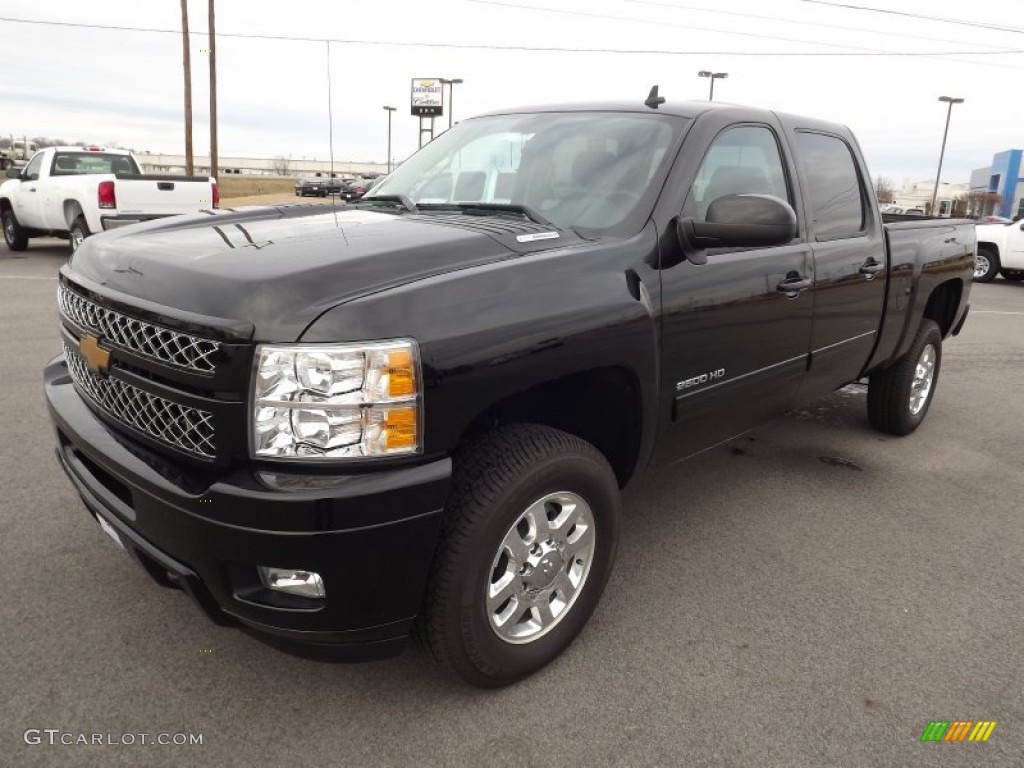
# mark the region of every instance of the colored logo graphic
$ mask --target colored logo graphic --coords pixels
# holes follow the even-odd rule
[[[961,742],[965,741],[978,742],[988,741],[997,723],[996,721],[930,721],[919,741],[926,742],[950,741]]]

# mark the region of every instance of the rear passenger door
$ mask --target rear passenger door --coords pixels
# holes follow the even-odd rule
[[[765,248],[712,248],[700,252],[706,263],[682,260],[662,270],[662,385],[670,422],[661,439],[666,458],[682,458],[744,431],[785,411],[795,399],[805,369],[812,321],[812,301],[806,290],[811,286],[812,261],[809,244],[800,234],[789,243]],[[715,134],[693,179],[679,179],[689,187],[680,217],[703,220],[712,201],[725,195],[749,193],[774,195],[793,205],[797,195],[792,165],[786,160],[776,127],[755,122],[730,125]]]
[[[808,400],[828,393],[858,378],[874,349],[883,311],[887,270],[883,228],[870,189],[870,183],[861,171],[864,166],[853,146],[842,136],[820,131],[798,129],[791,134],[802,187],[805,212],[814,256],[814,284],[812,293],[814,317],[810,348],[811,360],[801,389],[800,400]]]

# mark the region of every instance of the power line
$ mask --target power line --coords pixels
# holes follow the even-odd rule
[[[770,35],[766,34],[697,26],[687,23],[676,23],[584,11],[567,10],[508,2],[504,0],[464,0],[470,3],[557,14],[633,23],[649,24],[664,27],[668,26],[686,29],[692,31],[700,31],[754,38],[761,40],[771,40],[789,43],[808,44],[823,47],[870,53],[877,55],[888,55],[893,52],[878,49]],[[1000,68],[1021,69],[1017,67],[969,60],[957,60],[967,64]],[[930,53],[921,52],[916,55],[935,58]],[[1001,49],[1001,53],[1015,53],[1007,49]],[[966,55],[973,55],[977,51],[971,51]],[[995,52],[988,50],[988,55]]]
[[[1014,33],[1024,34],[1024,28],[1012,27],[945,17],[932,16],[899,11],[834,2],[830,2],[826,0],[800,0],[806,3],[829,6],[853,10],[872,12],[906,17],[942,23]]]
[[[687,23],[676,23],[659,20],[644,19],[583,11],[568,10],[509,2],[502,0],[466,0],[466,2],[483,5],[504,7],[520,10],[526,10],[598,19],[655,25],[661,27],[683,28],[692,31],[700,31],[784,42],[805,44],[856,51],[873,52],[883,52],[878,49],[814,41],[756,33],[697,26]]]
[[[1012,54],[1024,54],[1024,49],[903,52],[899,51],[845,51],[841,52],[797,51],[768,52],[739,50],[704,50],[634,49],[515,45],[500,45],[484,43],[450,43],[419,41],[397,41],[333,38],[244,33],[217,32],[219,38],[251,39],[275,41],[318,43],[330,42],[338,44],[395,47],[412,47],[450,49],[610,54],[633,55],[661,55],[685,57],[716,55],[750,57],[775,57],[788,58],[811,57],[889,57],[904,58],[963,56],[994,56]],[[145,27],[105,25],[100,24],[0,17],[0,22],[57,27],[92,29],[107,31],[165,34],[181,34],[181,30]],[[189,32],[200,36],[205,32]]]
[[[932,42],[950,43],[960,45],[973,45],[966,41],[912,34],[901,32],[890,32],[883,29],[855,27],[843,24],[834,24],[734,11],[715,9],[697,6],[683,5],[670,2],[660,2],[656,0],[622,0],[625,2],[637,5],[651,6],[674,9],[760,20],[779,22],[783,22],[787,24],[840,30],[846,32],[861,32],[874,35],[881,35]]]

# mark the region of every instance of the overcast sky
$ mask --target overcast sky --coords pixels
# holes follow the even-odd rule
[[[858,135],[873,175],[895,181],[934,179],[946,113],[940,94],[966,99],[954,108],[942,180],[965,183],[971,169],[988,165],[994,152],[1024,145],[1020,85],[1024,70],[1024,18],[1011,0],[905,2],[848,0],[838,2],[721,0],[382,0],[217,0],[217,59],[221,156],[329,157],[325,37],[340,41],[330,44],[335,159],[384,162],[386,155],[386,104],[394,105],[394,155],[403,158],[416,148],[417,120],[409,114],[411,77],[463,78],[455,90],[455,120],[485,111],[517,105],[601,99],[642,101],[654,82],[671,101],[707,98],[708,80],[696,76],[701,68],[729,73],[715,84],[715,99],[840,121]],[[142,151],[184,153],[180,0],[4,0],[0,5],[0,133],[119,144]],[[207,0],[189,0],[196,153],[209,149]],[[18,23],[11,19],[147,28],[172,32],[111,30]],[[649,53],[501,50],[501,46],[658,51]],[[923,14],[1003,29],[910,18],[890,11]],[[230,34],[314,38],[310,41],[241,38]],[[876,56],[881,52],[957,55]],[[849,6],[886,9],[889,13],[870,12]]]

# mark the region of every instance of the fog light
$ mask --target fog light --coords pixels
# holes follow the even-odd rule
[[[311,598],[325,598],[325,590],[321,576],[314,572],[292,569],[259,566],[258,570],[263,583],[268,589]]]

